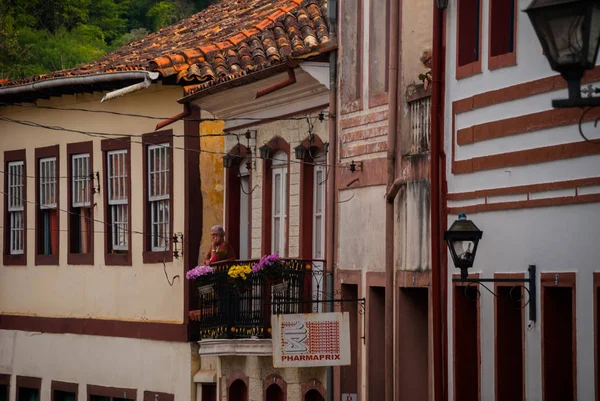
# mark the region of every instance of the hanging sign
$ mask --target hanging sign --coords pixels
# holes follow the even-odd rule
[[[275,368],[292,367],[337,366],[351,365],[350,350],[350,328],[348,312],[333,312],[329,313],[319,313],[272,315],[273,363]]]

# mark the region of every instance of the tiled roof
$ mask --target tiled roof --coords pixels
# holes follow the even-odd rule
[[[205,88],[283,63],[296,58],[302,58],[329,44],[327,17],[327,0],[224,0],[190,17],[108,54],[96,61],[70,69],[58,71],[43,75],[1,83],[0,88],[54,78],[134,70],[158,71],[164,78],[171,77],[181,84],[201,84],[198,89]]]

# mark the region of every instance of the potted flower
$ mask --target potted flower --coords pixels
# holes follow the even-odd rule
[[[227,274],[229,280],[233,285],[236,288],[243,291],[248,283],[247,279],[252,273],[252,269],[249,264],[238,264],[236,265],[232,265],[229,269]]]
[[[197,266],[186,273],[186,278],[190,280],[192,280],[197,279],[212,273],[214,272],[214,269],[210,266],[203,265],[201,266]]]
[[[264,255],[252,268],[252,272],[267,279],[278,279],[282,277],[285,266],[285,262],[279,257],[278,253],[274,253],[270,255]]]

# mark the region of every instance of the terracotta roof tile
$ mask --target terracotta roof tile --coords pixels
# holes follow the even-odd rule
[[[51,78],[134,70],[158,71],[165,78],[173,75],[178,83],[190,83],[185,92],[202,90],[219,83],[234,80],[250,73],[264,70],[287,62],[296,57],[305,57],[312,54],[329,43],[327,20],[327,0],[223,0],[201,12],[108,54],[97,60],[71,69],[52,72],[48,74],[0,83],[0,87],[13,86]]]

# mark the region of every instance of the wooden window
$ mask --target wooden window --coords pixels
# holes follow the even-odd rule
[[[263,255],[278,252],[284,258],[288,253],[289,243],[287,239],[288,233],[288,229],[287,220],[289,204],[288,200],[289,188],[289,162],[290,146],[283,138],[275,136],[266,145],[268,148],[267,158],[263,160],[262,210],[262,219],[261,236],[262,240],[261,251]]]
[[[384,364],[381,362],[385,360],[385,342],[381,340],[381,333],[385,333],[385,288],[372,286],[369,289],[369,298],[367,302],[369,316],[367,340],[367,349],[368,360],[367,365],[368,369],[367,374],[367,385],[369,397],[369,401],[385,400],[385,391],[386,377]]]
[[[509,283],[496,283],[495,290],[497,296],[494,298],[495,304],[495,385],[496,401],[525,401],[524,360],[524,311],[525,297],[524,290]],[[496,274],[494,278],[524,278],[524,274]]]
[[[173,260],[171,244],[173,233],[172,199],[173,189],[173,169],[172,150],[173,142],[172,131],[168,130],[147,134],[142,137],[144,148],[143,162],[144,170],[144,195],[145,199],[144,208],[144,246],[143,259],[144,263],[155,263]]]
[[[0,401],[8,401],[9,397],[10,379],[11,376],[8,374],[0,374]]]
[[[78,401],[78,389],[79,385],[76,383],[72,383],[56,381],[53,380],[51,383],[51,401]]]
[[[16,401],[40,401],[41,378],[29,377],[21,376],[17,376],[17,382]]]
[[[108,387],[93,385],[87,385],[87,401],[136,401],[137,390],[133,389]]]
[[[476,285],[464,286],[453,282],[453,339],[454,353],[453,357],[454,363],[453,369],[454,385],[454,401],[480,401],[480,357],[479,310],[478,289]]]
[[[286,153],[279,151],[273,156],[272,167],[272,214],[272,225],[271,250],[273,253],[277,252],[281,257],[286,257],[286,238],[285,234],[287,219],[287,201],[288,195],[287,191],[288,159]]]
[[[467,77],[477,73],[481,72],[481,61],[480,57],[481,49],[481,0],[458,0],[457,15],[457,36],[456,40],[457,46],[457,63],[456,78],[458,79]]]
[[[158,392],[150,391],[144,391],[143,397],[143,401],[174,401],[174,394]],[[205,401],[205,399],[204,397],[200,400]],[[209,398],[207,401],[211,401]]]
[[[494,69],[517,64],[516,63],[517,11],[517,1],[513,0],[490,0],[489,15],[489,35],[488,58],[488,69]]]
[[[104,163],[103,163],[105,195],[105,264],[110,265],[131,265],[131,253],[129,247],[131,240],[130,218],[131,214],[131,206],[130,202],[131,188],[130,163],[130,138],[115,139],[103,140],[101,146],[104,153]]]
[[[7,205],[5,238],[7,238],[6,244],[7,244],[5,253],[17,258],[21,256],[25,257],[26,241],[26,226],[25,222],[26,208],[26,200],[25,196],[26,190],[25,163],[24,159],[19,161],[7,161],[5,177],[6,192],[5,204]]]
[[[541,277],[542,325],[542,396],[544,401],[572,401],[577,400],[576,381],[576,352],[577,348],[576,333],[575,273],[542,273]]]
[[[67,145],[68,189],[69,208],[68,219],[68,264],[79,264],[92,265],[94,260],[93,255],[94,246],[93,239],[94,228],[93,175],[92,168],[93,142],[86,142]]]
[[[59,178],[59,158],[58,160],[59,149],[58,145],[44,148],[35,149],[36,169],[36,248],[35,265],[57,265],[59,256],[59,229],[60,231],[59,204],[60,185]]]

